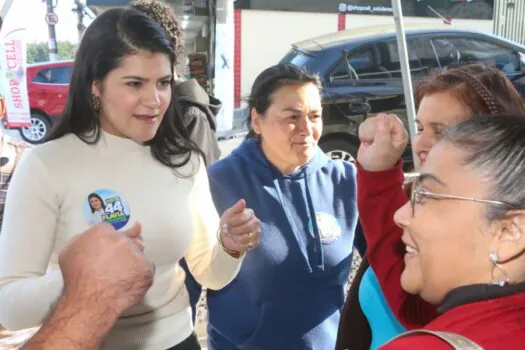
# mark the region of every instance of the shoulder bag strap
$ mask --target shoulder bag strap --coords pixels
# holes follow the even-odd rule
[[[414,335],[423,334],[431,335],[441,339],[450,345],[457,350],[483,350],[483,348],[474,342],[469,339],[457,334],[453,333],[437,331],[423,330],[413,330],[401,334],[393,339],[392,341],[397,339],[406,337]]]

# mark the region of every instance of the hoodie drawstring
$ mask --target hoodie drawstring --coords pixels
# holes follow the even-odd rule
[[[308,206],[310,219],[312,223],[312,227],[315,239],[314,240],[314,255],[317,259],[315,267],[317,271],[324,271],[324,254],[323,254],[321,238],[320,231],[317,220],[317,216],[309,188],[308,176],[305,176],[305,198],[306,196]]]
[[[313,249],[313,254],[308,254],[307,250],[303,252],[308,268],[307,270],[310,274],[313,271],[312,266],[313,264],[315,271],[324,271],[324,258],[319,227],[317,221],[315,208],[310,194],[308,182],[308,178],[305,174],[305,194],[304,194],[307,203],[308,215],[312,224],[312,232],[306,232],[314,240]],[[281,205],[292,230],[295,235],[303,235],[299,231],[291,214],[290,214],[284,199],[279,181],[279,178],[275,178],[273,181]],[[312,263],[311,265],[309,257],[313,255]],[[300,237],[296,238],[300,241]]]
[[[273,181],[277,194],[278,194],[280,203],[289,224],[293,232],[297,236],[299,233],[299,231],[292,216],[289,212],[287,208],[287,204],[285,203],[281,188],[279,183],[279,179],[275,178]],[[308,258],[308,252],[300,244],[299,247],[301,249],[307,268],[307,272],[311,273],[312,271]],[[296,237],[297,241],[300,242],[300,237]]]

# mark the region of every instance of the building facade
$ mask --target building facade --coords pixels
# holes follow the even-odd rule
[[[230,129],[232,124],[231,116],[234,108],[242,107],[244,98],[248,96],[252,84],[257,75],[268,66],[278,63],[291,48],[292,44],[303,40],[337,31],[376,25],[393,24],[391,0],[237,0],[232,2],[228,0],[166,0],[175,10],[181,19],[185,32],[185,53],[186,59],[178,69],[179,73],[189,78],[196,78],[204,88],[222,100],[225,105],[219,126],[221,130]],[[437,27],[446,26],[455,26],[492,33],[494,24],[494,0],[402,0],[403,12],[406,24],[424,24]],[[87,5],[96,13],[112,7],[128,5],[129,0],[88,0]]]
[[[388,24],[394,24],[391,0],[237,0],[235,4],[235,92],[235,107],[241,107],[243,99],[248,95],[252,84],[257,75],[267,66],[277,63],[290,50],[293,43],[339,30],[350,30],[354,28]],[[402,0],[403,12],[405,23],[434,25],[438,27],[449,25],[492,33],[494,5],[493,0]]]

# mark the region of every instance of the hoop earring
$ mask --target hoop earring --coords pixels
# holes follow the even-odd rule
[[[499,263],[500,259],[498,253],[494,251],[492,251],[489,255],[489,259],[493,265],[493,268],[491,273],[492,279],[492,284],[497,285],[501,287],[505,286],[510,280],[510,278],[508,274]],[[502,278],[499,278],[496,276],[498,272],[502,275]]]
[[[100,100],[96,95],[92,94],[91,97],[91,101],[93,109],[97,112],[100,110]]]

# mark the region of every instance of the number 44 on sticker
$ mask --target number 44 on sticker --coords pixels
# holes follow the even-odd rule
[[[112,214],[115,212],[121,212],[123,211],[123,207],[121,201],[114,201],[116,202],[109,203],[107,204],[105,209],[106,213],[111,214]]]

